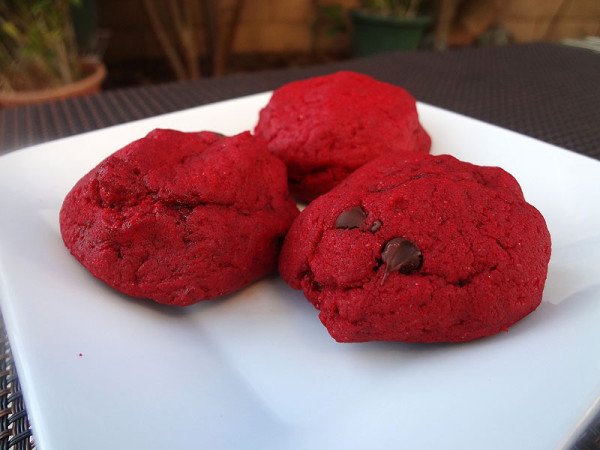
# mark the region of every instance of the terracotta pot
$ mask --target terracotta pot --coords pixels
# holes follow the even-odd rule
[[[85,60],[81,62],[84,73],[89,74],[82,79],[70,84],[54,88],[30,91],[0,92],[0,106],[14,106],[37,103],[52,101],[66,98],[92,94],[99,91],[102,83],[106,76],[106,68],[101,62]]]

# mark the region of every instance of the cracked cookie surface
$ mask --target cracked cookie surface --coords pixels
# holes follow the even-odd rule
[[[299,211],[288,193],[285,166],[268,152],[264,142],[246,133],[231,137],[223,137],[211,132],[188,133],[158,129],[109,156],[80,180],[66,197],[60,212],[60,223],[63,240],[71,252],[92,274],[117,290],[134,297],[151,299],[161,303],[182,306],[231,293],[274,270],[282,239]]]
[[[419,123],[414,98],[403,89],[358,73],[344,71],[329,75],[288,83],[274,92],[268,104],[261,112],[255,133],[268,141],[269,150],[284,161],[287,165],[291,193],[298,199],[307,202],[328,191],[359,167],[377,157],[390,152],[428,152],[432,142]]]
[[[550,236],[542,215],[526,201],[516,180],[501,168],[476,166],[448,156],[427,156],[395,154],[379,158],[358,170],[333,190],[312,202],[295,221],[285,240],[279,262],[280,274],[291,287],[303,290],[307,298],[320,312],[319,317],[334,339],[340,342],[358,342],[376,340],[415,342],[461,342],[495,334],[504,330],[534,310],[541,301],[550,254]]]

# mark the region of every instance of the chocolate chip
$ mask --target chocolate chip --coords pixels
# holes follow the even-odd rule
[[[375,232],[381,227],[382,223],[381,221],[377,220],[373,222],[373,223],[369,229],[370,232]]]
[[[401,273],[406,274],[412,273],[420,268],[423,261],[423,257],[419,248],[409,240],[400,237],[392,239],[385,244],[382,251],[382,260],[387,265],[383,281],[389,273],[397,270]]]
[[[366,219],[366,214],[361,207],[352,207],[342,212],[337,218],[335,223],[335,227],[339,229],[347,229],[358,228],[363,225]]]

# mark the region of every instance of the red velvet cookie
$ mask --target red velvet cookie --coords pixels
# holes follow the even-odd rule
[[[274,270],[282,239],[298,212],[288,192],[285,165],[267,152],[265,142],[246,133],[231,137],[223,137],[211,132],[188,133],[158,129],[111,155],[81,179],[65,198],[60,214],[60,223],[63,240],[73,255],[95,276],[121,292],[136,297],[152,299],[160,303],[182,306],[233,292]]]
[[[356,342],[378,340],[413,342],[462,342],[494,334],[504,330],[534,310],[541,301],[551,249],[550,236],[542,215],[524,199],[519,185],[512,176],[500,168],[475,166],[448,156],[427,156],[394,154],[377,159],[358,170],[335,189],[312,202],[295,221],[285,240],[279,262],[280,274],[291,287],[303,290],[307,298],[320,312],[320,320],[338,342]]]
[[[431,144],[430,138],[419,123],[414,97],[400,87],[375,80],[368,76],[352,72],[340,72],[333,74],[290,83],[276,90],[268,104],[261,112],[255,133],[268,141],[269,150],[284,161],[287,166],[291,193],[299,200],[308,202],[331,189],[356,169],[372,159],[390,152],[428,152]]]

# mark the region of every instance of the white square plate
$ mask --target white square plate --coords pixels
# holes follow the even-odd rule
[[[58,214],[63,198],[74,183],[107,155],[156,127],[190,130],[208,129],[230,134],[254,127],[259,109],[267,102],[270,94],[260,94],[108,128],[36,146],[0,158],[0,295],[2,308],[38,446],[41,450],[110,449],[366,449],[549,449],[567,446],[600,406],[600,162],[515,133],[427,105],[418,105],[423,124],[432,136],[434,153],[449,153],[472,163],[503,166],[521,182],[526,198],[544,214],[552,234],[553,251],[543,303],[536,312],[498,336],[462,345],[411,345],[399,343],[336,344],[321,325],[311,304],[273,275],[229,297],[178,310],[124,297],[93,278],[64,248],[59,232]]]

